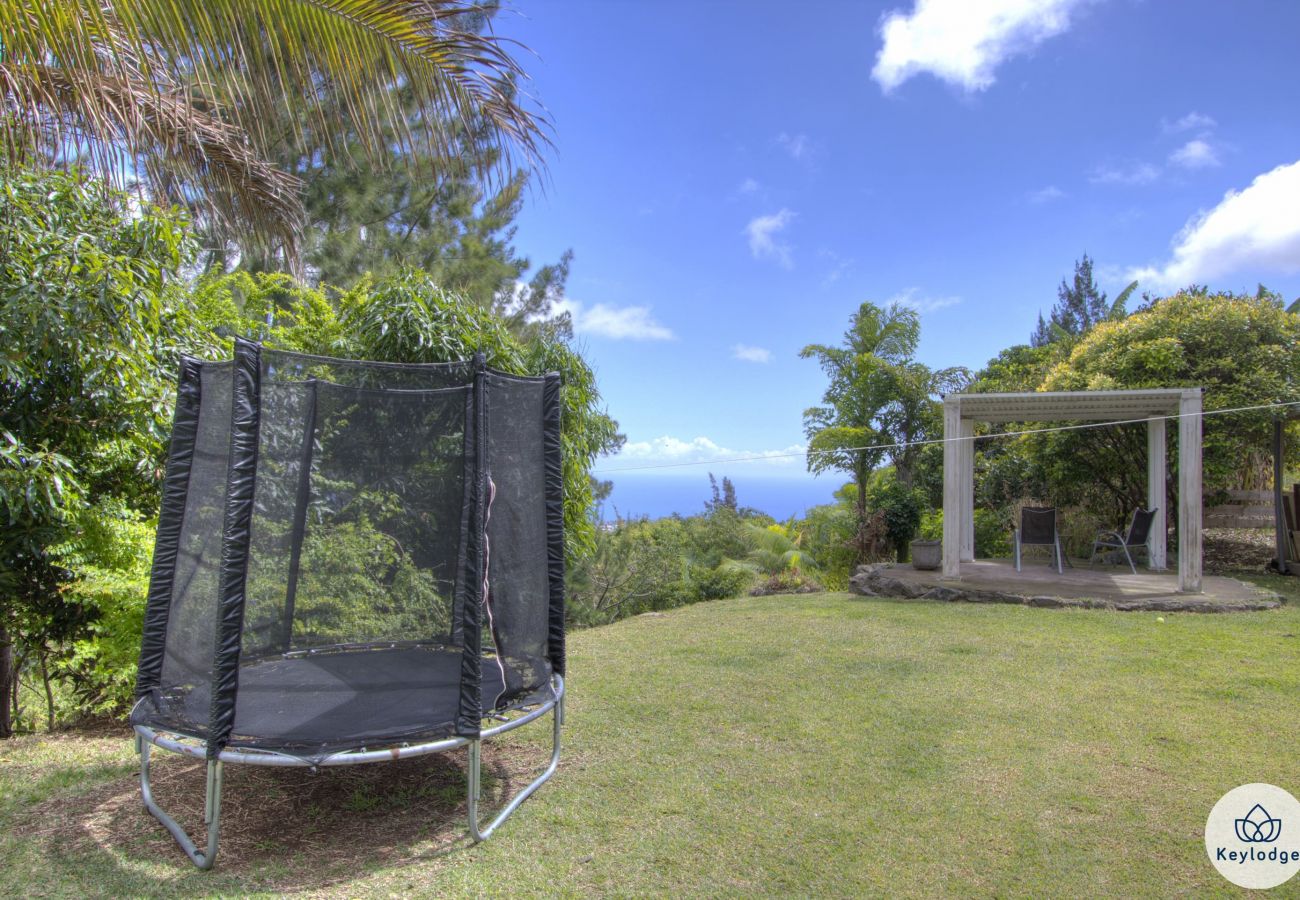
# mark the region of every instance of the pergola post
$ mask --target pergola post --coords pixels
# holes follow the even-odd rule
[[[1155,511],[1148,539],[1148,565],[1151,570],[1161,571],[1167,568],[1167,462],[1166,419],[1159,417],[1148,418],[1148,455],[1147,508]]]
[[[1284,500],[1284,482],[1283,449],[1284,421],[1280,416],[1274,419],[1274,426],[1272,450],[1274,475],[1273,480],[1274,514],[1276,553],[1279,574],[1289,574],[1288,553],[1289,534],[1288,536]]]
[[[960,551],[962,528],[960,518],[962,505],[962,474],[960,446],[961,421],[959,400],[955,395],[944,398],[944,459],[942,577],[946,579],[957,579],[960,572]]]
[[[1202,405],[1200,389],[1183,391],[1179,405],[1179,526],[1178,591],[1190,593],[1200,593],[1202,588]]]
[[[959,409],[959,435],[962,439],[958,444],[961,463],[961,495],[960,518],[961,524],[959,561],[973,561],[975,557],[973,476],[975,424],[972,420],[960,417]]]

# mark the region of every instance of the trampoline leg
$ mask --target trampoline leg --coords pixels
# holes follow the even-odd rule
[[[545,771],[513,797],[491,822],[481,827],[479,823],[478,806],[481,796],[481,741],[472,740],[468,746],[469,759],[468,786],[468,812],[470,835],[475,842],[487,840],[501,823],[505,821],[519,806],[553,775],[558,766],[561,749],[561,733],[563,721],[563,696],[561,694],[552,710],[553,722],[553,750],[549,764]]]
[[[148,741],[138,740],[141,763],[141,788],[144,804],[148,811],[166,827],[197,868],[207,870],[213,866],[217,854],[220,825],[219,819],[222,788],[222,763],[218,760],[208,760],[207,765],[204,821],[207,828],[207,842],[205,851],[200,851],[181,826],[157,805],[153,797],[150,779],[150,753],[152,746]]]

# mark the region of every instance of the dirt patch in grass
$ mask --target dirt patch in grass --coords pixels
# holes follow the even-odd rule
[[[381,763],[311,770],[227,764],[221,812],[221,839],[217,865],[222,872],[253,874],[262,888],[310,889],[356,878],[361,870],[441,857],[456,846],[468,846],[465,751]],[[55,796],[15,817],[14,832],[67,852],[99,850],[143,861],[173,860],[177,869],[188,869],[190,863],[162,825],[141,804],[138,776],[116,779],[85,793]],[[156,800],[202,845],[205,766],[200,762],[155,751],[152,778]],[[482,816],[490,815],[546,766],[548,750],[524,744],[494,745],[484,744]]]

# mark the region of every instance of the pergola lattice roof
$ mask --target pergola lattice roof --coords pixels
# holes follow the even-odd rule
[[[964,393],[946,395],[945,401],[952,399],[959,403],[961,418],[992,423],[1031,421],[1120,421],[1139,420],[1178,413],[1181,400],[1187,391],[1180,389],[1147,389],[1143,390],[1037,392],[1027,393]]]

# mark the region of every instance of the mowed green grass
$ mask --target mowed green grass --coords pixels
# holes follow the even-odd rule
[[[1143,896],[1232,893],[1205,857],[1202,829],[1210,808],[1225,791],[1247,781],[1272,782],[1300,794],[1300,609],[1220,616],[1147,614],[905,602],[825,594],[720,601],[570,635],[570,695],[565,757],[558,774],[485,845],[471,846],[451,820],[432,826],[409,808],[410,832],[373,849],[349,845],[346,815],[287,860],[270,852],[197,874],[143,811],[118,813],[114,840],[69,840],[31,823],[44,809],[95,819],[77,800],[132,789],[130,742],[103,737],[30,738],[0,750],[0,894],[217,894],[301,892],[311,895],[492,895]],[[351,854],[343,872],[329,869],[344,844]],[[527,739],[536,760],[546,727]],[[1278,892],[1300,895],[1300,878]],[[257,815],[276,817],[274,798]],[[304,823],[285,819],[286,833]]]

